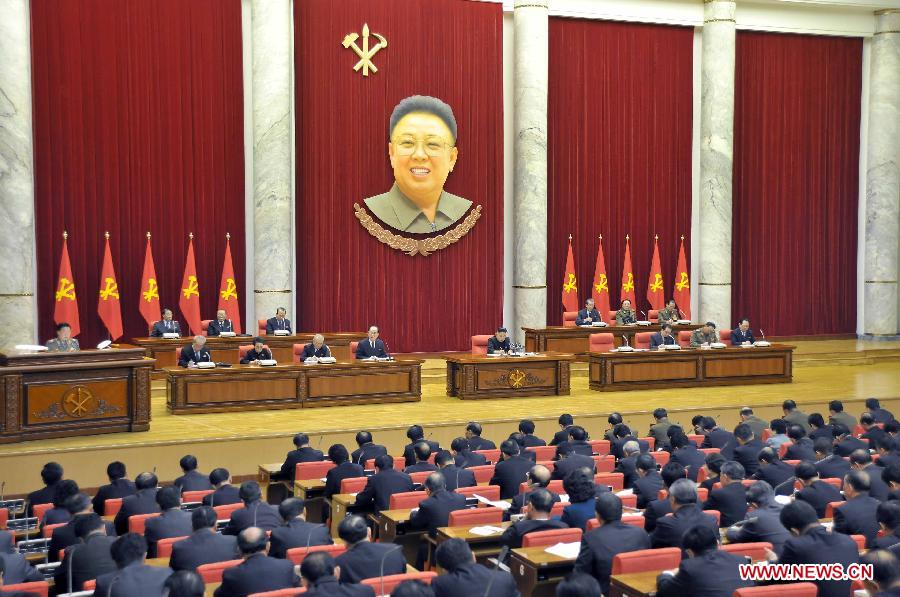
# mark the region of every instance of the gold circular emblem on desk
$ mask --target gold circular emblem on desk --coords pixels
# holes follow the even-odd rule
[[[513,388],[520,388],[523,386],[526,379],[526,373],[520,369],[514,369],[510,371],[507,377],[509,386]]]
[[[89,389],[82,385],[76,385],[67,390],[63,395],[61,400],[63,409],[70,417],[79,418],[85,415],[91,410],[95,397]]]

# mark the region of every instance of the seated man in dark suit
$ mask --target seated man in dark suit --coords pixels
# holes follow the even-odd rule
[[[467,439],[460,437],[454,439],[451,443],[451,452],[454,454],[455,462],[458,467],[467,468],[475,466],[483,466],[487,464],[487,460],[484,455],[475,453],[471,450]]]
[[[639,444],[635,441],[629,441],[624,444],[623,449],[623,457],[617,463],[613,472],[622,473],[624,481],[623,489],[631,489],[638,475],[636,469],[636,463],[637,457],[641,454]]]
[[[152,566],[145,564],[147,553],[147,543],[143,537],[135,533],[127,533],[116,540],[110,547],[110,552],[118,570],[97,577],[95,594],[110,597],[153,597],[161,594],[166,579],[172,574],[172,570],[166,567]]]
[[[87,514],[91,514],[93,510],[90,497],[83,493],[79,493],[68,498],[65,502],[65,506],[71,517],[68,523],[52,530],[48,553],[48,561],[55,562],[60,560],[59,551],[80,542],[75,533],[75,525],[78,518]],[[116,536],[115,528],[112,522],[105,522],[107,536]]]
[[[528,447],[538,447],[546,445],[546,441],[534,435],[535,425],[533,421],[526,419],[521,421],[518,426],[518,431],[523,434],[525,441],[525,445]]]
[[[262,501],[262,497],[260,487],[256,481],[244,481],[240,487],[239,494],[245,506],[233,512],[227,525],[222,531],[223,534],[232,535],[237,535],[247,528],[254,527],[267,531],[274,529],[282,525],[282,519],[275,507]]]
[[[687,479],[679,479],[670,486],[668,499],[673,511],[673,516],[663,516],[656,521],[656,526],[651,535],[651,547],[682,547],[682,539],[686,531],[692,527],[699,525],[706,526],[718,534],[718,524],[713,516],[703,513],[697,503],[697,493],[695,483]]]
[[[864,413],[860,416],[859,423],[864,430],[864,432],[859,436],[860,440],[869,442],[869,449],[875,449],[878,441],[888,435],[883,428],[876,426],[874,418],[870,413]]]
[[[467,595],[486,595],[486,587],[490,587],[489,597],[519,597],[519,592],[512,575],[507,572],[489,569],[476,563],[475,557],[468,545],[463,539],[451,539],[441,543],[436,550],[436,558],[438,565],[447,572],[431,580],[435,597],[457,597]]]
[[[382,445],[375,444],[371,433],[367,431],[361,431],[356,434],[355,440],[358,446],[357,450],[353,451],[351,458],[352,462],[360,465],[365,468],[368,460],[373,460],[377,457],[388,453],[387,448]]]
[[[798,425],[789,425],[787,432],[788,438],[792,441],[792,445],[788,447],[784,455],[783,460],[801,460],[816,461],[813,440],[806,436],[804,429]]]
[[[493,336],[488,339],[487,346],[487,354],[508,353],[511,349],[511,341],[508,336],[508,330],[504,327],[499,327]]]
[[[637,477],[633,484],[633,492],[637,497],[637,507],[640,509],[645,509],[649,503],[657,498],[659,490],[664,488],[664,484],[662,478],[657,470],[657,464],[655,459],[649,454],[639,454],[636,459],[636,471]]]
[[[613,558],[620,553],[650,549],[650,538],[644,530],[622,522],[622,506],[621,499],[610,491],[597,497],[596,502],[596,513],[599,526],[583,535],[580,549],[573,571],[589,574],[599,581],[604,595],[609,595],[609,582]]]
[[[315,334],[312,339],[312,342],[304,346],[303,352],[300,356],[301,360],[314,357],[316,358],[331,357],[332,355],[329,347],[325,343],[325,337],[321,334]]]
[[[117,461],[113,461],[107,467],[107,475],[110,483],[99,488],[92,501],[93,505],[93,510],[100,515],[104,515],[105,501],[108,499],[114,499],[123,498],[136,493],[136,488],[133,482],[126,478],[126,468],[124,463]]]
[[[75,536],[80,542],[72,545],[67,548],[61,564],[57,569],[54,577],[56,590],[61,593],[66,592],[81,591],[85,581],[94,579],[103,574],[116,570],[116,565],[110,553],[110,549],[116,537],[107,535],[106,526],[100,516],[95,513],[89,513],[75,517]]]
[[[628,426],[624,424],[617,424],[614,429],[613,432],[616,439],[611,445],[610,453],[618,459],[624,457],[623,446],[628,441],[637,441],[640,447],[641,453],[649,451],[649,443],[645,440],[641,440],[634,436]]]
[[[546,489],[551,481],[551,474],[548,468],[542,465],[535,465],[529,470],[526,481],[528,487],[524,493],[519,493],[512,498],[511,506],[505,514],[510,515],[520,514],[523,510],[530,492],[540,488]],[[554,503],[559,502],[560,498],[558,494],[548,490]]]
[[[551,492],[543,488],[535,488],[527,493],[525,512],[525,518],[509,526],[504,532],[501,538],[501,544],[513,548],[521,548],[523,537],[528,533],[569,527],[560,520],[550,519],[550,513],[556,500]]]
[[[718,426],[714,418],[708,416],[704,416],[701,422],[704,438],[700,448],[719,448],[721,452],[726,459],[731,459],[733,456],[733,451],[736,446],[736,442],[734,434]]]
[[[304,515],[305,504],[302,499],[290,498],[281,503],[278,508],[279,513],[284,521],[284,526],[273,529],[270,538],[269,556],[285,559],[289,549],[299,547],[308,547],[312,545],[331,545],[333,541],[326,525],[306,522]]]
[[[754,344],[755,339],[748,319],[745,318],[740,320],[738,327],[733,330],[731,334],[731,341],[733,346],[750,345]]]
[[[349,455],[345,446],[341,444],[334,444],[329,448],[328,453],[329,460],[337,465],[326,473],[325,490],[326,499],[330,500],[333,495],[341,493],[340,488],[343,480],[349,478],[356,478],[364,476],[364,470],[362,466],[349,461]]]
[[[889,499],[890,489],[883,479],[882,476],[883,469],[874,464],[871,454],[866,450],[856,450],[850,456],[851,469],[865,472],[868,474],[870,483],[869,496],[879,501],[885,501]]]
[[[822,478],[838,478],[843,479],[850,469],[849,462],[845,460],[841,457],[832,453],[833,445],[831,441],[823,438],[820,438],[814,441],[814,448],[817,459],[815,463],[818,472],[818,476]]]
[[[235,332],[231,319],[227,319],[227,314],[225,310],[219,309],[216,314],[216,318],[211,321],[208,325],[207,332],[207,337],[216,337],[220,336],[222,332]]]
[[[776,561],[781,564],[841,564],[845,567],[859,561],[858,547],[854,540],[843,534],[829,531],[819,523],[816,513],[811,505],[801,500],[796,500],[783,508],[780,515],[781,524],[794,536],[785,542],[781,555]],[[851,581],[815,580],[819,597],[844,597],[850,594]]]
[[[700,469],[705,465],[705,454],[699,451],[697,447],[691,444],[689,439],[683,432],[679,432],[671,437],[670,442],[673,449],[671,457],[671,462],[677,462],[683,466],[687,472],[688,478],[695,482]]]
[[[560,458],[555,464],[552,474],[552,479],[557,480],[563,480],[573,471],[582,468],[587,468],[592,471],[596,471],[596,463],[592,458],[584,455],[571,452],[571,447],[567,445],[561,445],[558,450]]]
[[[444,475],[446,487],[448,491],[455,491],[461,487],[472,487],[477,485],[474,473],[464,468],[456,466],[454,457],[448,451],[442,450],[436,455],[435,462],[442,474]]]
[[[359,584],[341,584],[336,575],[341,572],[338,568],[336,572],[336,563],[329,553],[311,553],[303,560],[300,569],[303,585],[306,589],[305,597],[374,597],[374,592],[371,587]]]
[[[759,466],[756,473],[753,476],[754,479],[767,482],[775,491],[777,495],[792,495],[794,491],[793,483],[794,479],[794,468],[781,460],[778,456],[777,451],[769,446],[759,452]]]
[[[205,592],[205,585],[203,579],[200,574],[193,570],[182,570],[173,572],[166,580],[163,586],[164,590],[163,594],[172,597],[202,597]]]
[[[759,464],[759,453],[765,446],[760,439],[754,437],[750,426],[742,423],[735,428],[734,434],[737,445],[733,451],[733,459],[741,464],[749,477],[755,474]]]
[[[826,438],[830,443],[833,439],[832,425],[826,424],[823,417],[820,413],[811,413],[807,419],[807,426],[801,425],[807,429],[808,437],[814,442],[820,438]]]
[[[577,312],[576,318],[575,322],[577,326],[588,326],[604,321],[600,313],[595,307],[595,302],[593,298],[588,298],[585,302],[585,307]]]
[[[286,318],[286,309],[283,307],[277,307],[275,316],[267,320],[266,325],[266,335],[275,335],[275,331],[285,331],[292,333],[291,323],[289,319]]]
[[[877,508],[879,501],[869,496],[870,482],[868,472],[853,470],[844,477],[843,492],[847,502],[839,507],[834,507],[834,522],[833,531],[850,535],[858,534],[866,536],[866,547],[871,548],[874,544],[878,532],[880,528],[876,516]]]
[[[718,510],[721,516],[720,521],[721,526],[729,526],[743,519],[747,511],[746,491],[741,481],[746,477],[743,468],[739,463],[731,461],[726,463],[721,467],[720,478],[721,488],[712,490],[703,506],[703,510]]]
[[[649,502],[644,512],[644,528],[647,533],[652,533],[655,529],[657,520],[664,516],[673,512],[670,500],[666,497],[662,499],[655,499]],[[685,478],[686,473],[685,469],[680,463],[671,461],[662,467],[660,474],[666,489],[668,491],[673,483],[681,479]]]
[[[14,552],[0,552],[0,586],[5,585],[14,585],[29,582],[40,582],[45,580],[43,575],[35,569],[22,553]],[[27,593],[11,592],[3,591],[3,597],[12,597],[16,595],[23,597],[34,597],[34,593]]]
[[[245,353],[244,357],[240,361],[241,364],[256,364],[262,360],[271,360],[273,357],[270,349],[266,347],[264,340],[260,337],[255,337],[253,340],[253,347]]]
[[[865,401],[866,410],[873,416],[875,423],[887,423],[895,419],[893,414],[889,411],[881,407],[878,399],[874,398],[870,398]]]
[[[153,558],[157,557],[157,544],[162,539],[187,536],[191,534],[192,530],[191,513],[180,509],[181,499],[177,487],[166,487],[159,490],[156,495],[156,499],[161,511],[160,516],[147,519],[145,523],[145,538],[147,542],[149,556]]]
[[[221,585],[215,590],[214,597],[243,597],[250,594],[272,591],[299,586],[300,582],[294,571],[294,565],[291,561],[271,557],[266,554],[267,538],[264,529],[251,527],[243,530],[238,536],[238,546],[244,561],[237,566],[226,569],[223,573]]]
[[[516,432],[509,435],[508,439],[515,441],[518,444],[520,453],[523,457],[528,458],[533,463],[537,463],[537,456],[536,452],[527,449],[525,437],[523,434]]]
[[[417,508],[412,510],[409,522],[410,527],[415,530],[426,530],[429,537],[435,538],[438,528],[448,526],[449,517],[451,512],[466,509],[466,499],[463,495],[447,491],[443,475],[439,472],[433,472],[425,479],[424,486],[427,498],[422,501]],[[428,548],[427,543],[423,541],[420,545],[416,563],[416,568],[423,569],[428,555]]]
[[[707,473],[706,479],[700,485],[701,488],[705,488],[707,492],[712,491],[713,486],[721,481],[720,476],[721,468],[728,460],[718,452],[713,452],[706,455],[704,467]]]
[[[851,430],[842,424],[834,424],[832,428],[834,446],[833,451],[834,454],[841,457],[848,457],[854,450],[869,450],[868,442],[859,439],[853,436]]]
[[[314,462],[320,462],[324,460],[324,456],[321,451],[310,447],[308,434],[303,433],[299,433],[294,436],[293,441],[295,448],[287,454],[277,478],[281,480],[289,480],[292,486],[295,479],[296,467],[297,463]]]
[[[746,494],[747,502],[750,507],[744,519],[729,527],[725,533],[730,543],[743,543],[766,542],[771,543],[775,554],[780,555],[785,542],[790,538],[790,534],[780,521],[780,514],[782,506],[775,501],[775,493],[770,485],[764,481],[759,481],[747,488]]]
[[[356,359],[360,360],[378,358],[386,358],[389,356],[384,342],[379,337],[380,334],[378,326],[371,326],[368,331],[367,339],[361,341],[357,344]]]
[[[145,472],[138,475],[135,480],[136,494],[124,498],[121,507],[114,520],[117,535],[123,535],[128,532],[128,518],[133,515],[160,512],[156,499],[158,479],[154,473]]]
[[[393,458],[388,455],[382,455],[375,459],[376,474],[370,476],[364,489],[356,495],[355,507],[367,507],[372,505],[376,514],[389,508],[391,494],[413,491],[413,484],[409,475],[393,469]]]
[[[418,443],[423,441],[429,445],[433,454],[440,450],[440,446],[438,442],[425,439],[424,429],[420,425],[414,424],[407,429],[406,436],[411,442],[404,447],[403,455],[405,459],[405,466],[409,466],[415,463],[415,459],[414,446]],[[468,442],[466,446],[468,450]]]
[[[164,333],[181,333],[179,322],[173,320],[173,311],[167,307],[162,310],[162,319],[154,323],[150,335],[152,337],[162,337]]]
[[[206,337],[200,335],[194,336],[192,344],[182,348],[179,354],[179,366],[185,368],[196,368],[200,362],[212,362],[213,360],[210,352],[206,347]]]
[[[843,501],[843,497],[839,490],[833,486],[819,479],[816,465],[811,462],[801,462],[795,468],[794,474],[803,486],[801,490],[795,493],[795,499],[809,503],[814,509],[818,518],[824,518],[827,504],[831,502]]]
[[[62,480],[63,474],[63,470],[62,466],[55,462],[49,462],[44,465],[40,474],[45,487],[39,490],[29,493],[26,499],[26,512],[27,516],[33,516],[32,507],[38,504],[52,504],[56,489],[56,485]]]
[[[217,515],[211,507],[202,506],[195,509],[191,514],[192,532],[189,537],[173,544],[169,565],[174,570],[194,570],[200,565],[237,559],[240,555],[235,537],[230,535],[223,535],[215,532]]]
[[[652,334],[650,338],[650,350],[663,350],[665,346],[673,345],[678,345],[673,334],[673,329],[671,324],[666,323],[661,326],[660,331]]]
[[[587,431],[581,426],[573,425],[568,428],[569,435],[569,439],[558,443],[555,459],[559,460],[560,452],[563,448],[568,447],[568,452],[579,454],[589,457],[593,455],[593,448],[587,440],[588,436]]]
[[[362,516],[351,515],[344,518],[338,526],[338,535],[347,545],[347,551],[336,558],[335,562],[340,568],[340,579],[342,584],[360,583],[364,579],[404,573],[406,569],[406,559],[397,545],[389,543],[371,543],[371,531]]]
[[[526,478],[532,466],[532,461],[520,455],[518,443],[511,440],[506,440],[501,443],[501,461],[496,464],[493,476],[488,484],[500,486],[500,499],[510,499],[519,493],[519,486]]]
[[[887,549],[900,544],[900,501],[894,500],[890,500],[880,503],[876,511],[876,517],[879,524],[880,528],[884,535],[876,538],[874,545],[874,549]]]
[[[740,566],[749,562],[745,556],[730,553],[718,549],[718,532],[707,527],[698,525],[687,530],[682,540],[682,544],[689,557],[682,560],[676,573],[664,572],[657,577],[657,597],[680,597],[684,595],[732,595],[738,588],[753,586],[755,582],[741,579]]]
[[[209,474],[209,482],[214,488],[214,492],[203,497],[202,501],[203,505],[212,506],[210,507],[237,503],[241,502],[239,489],[231,484],[231,476],[228,470],[224,468],[216,468]]]
[[[465,436],[472,450],[492,450],[496,449],[496,444],[489,440],[481,437],[482,431],[482,426],[476,422],[469,422],[466,427],[465,432]]]
[[[882,468],[887,468],[892,465],[896,465],[900,464],[900,451],[897,450],[896,440],[889,435],[877,441],[876,446],[876,452],[879,456],[876,465]]]
[[[425,441],[415,444],[414,449],[414,454],[417,461],[412,465],[408,466],[404,469],[404,473],[409,474],[418,472],[437,471],[437,466],[429,462],[432,453],[429,445]]]
[[[208,476],[202,473],[197,470],[198,465],[197,458],[192,455],[187,455],[182,457],[179,463],[184,474],[174,480],[174,486],[178,488],[180,492],[189,491],[200,491],[213,489]]]
[[[569,428],[574,425],[574,420],[571,414],[563,414],[559,416],[558,421],[560,431],[556,432],[548,445],[555,446],[564,441],[568,441],[569,437]]]

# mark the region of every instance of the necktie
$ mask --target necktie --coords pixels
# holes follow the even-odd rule
[[[374,341],[370,341],[370,343],[373,350],[374,348]]]

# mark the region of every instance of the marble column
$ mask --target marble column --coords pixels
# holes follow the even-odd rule
[[[896,336],[900,331],[900,319],[898,315],[898,254],[900,227],[900,10],[884,10],[876,13],[876,31],[871,41],[868,139],[867,143],[864,304],[864,334],[874,336]]]
[[[16,344],[35,342],[36,307],[34,293],[34,202],[31,62],[28,0],[1,0],[0,5],[0,71],[0,262],[3,266],[0,270],[0,350]]]
[[[546,327],[547,219],[547,102],[548,80],[548,0],[515,0],[514,9],[514,131],[514,215],[515,242],[513,290],[515,320],[513,324],[513,337],[520,342],[525,342],[522,327]]]
[[[706,0],[704,4],[704,23],[702,31],[700,175],[699,229],[695,235],[699,243],[699,316],[694,319],[716,322],[720,329],[728,329],[731,325],[732,193],[734,95],[735,43],[735,2],[731,0]]]
[[[273,317],[278,306],[287,307],[291,320],[296,318],[290,313],[293,303],[293,244],[292,181],[293,172],[292,134],[292,25],[292,0],[251,0],[253,152],[254,275],[255,311],[257,319]],[[251,321],[247,329],[252,333],[256,330]]]

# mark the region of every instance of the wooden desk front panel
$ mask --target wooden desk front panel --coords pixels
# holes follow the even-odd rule
[[[658,331],[661,327],[655,323],[648,326],[618,326],[596,327],[556,326],[544,328],[522,328],[525,332],[525,350],[539,352],[548,351],[569,353],[579,355],[579,360],[583,360],[589,350],[590,335],[600,333],[612,333],[615,346],[621,346],[623,342],[623,337],[627,337],[630,344],[634,346],[634,338],[637,333]],[[700,324],[674,325],[673,327],[676,337],[679,331],[692,331],[699,328]]]
[[[518,364],[486,364],[476,368],[476,391],[491,391],[499,389],[506,391],[510,389],[543,389],[550,393],[555,393],[557,386],[557,364],[553,362],[531,362],[525,361]],[[518,382],[512,377],[519,373],[524,374],[524,379]],[[512,386],[519,382],[520,386]]]
[[[626,360],[613,362],[609,368],[609,383],[648,382],[658,381],[663,383],[675,380],[699,380],[699,362],[695,359],[674,359],[663,361],[655,360],[651,362],[637,360],[630,362]]]
[[[321,365],[305,368],[300,390],[304,407],[315,406],[332,406],[344,404],[354,404],[421,401],[421,361],[401,360],[400,361],[373,363],[358,363],[350,367],[343,364],[335,365]]]
[[[545,353],[534,357],[489,357],[477,355],[470,355],[455,357],[445,357],[447,361],[447,395],[465,399],[474,399],[544,395],[567,395],[570,391],[570,362],[575,358],[570,354]]]
[[[753,355],[739,356],[726,359],[704,360],[705,367],[704,378],[718,378],[764,376],[785,376],[787,363],[784,356],[757,356]]]
[[[187,396],[186,400],[187,404],[204,404],[238,402],[243,403],[264,400],[279,400],[292,401],[296,400],[296,389],[297,381],[296,376],[275,374],[264,379],[225,380],[216,382],[202,381],[188,381],[186,385]]]

